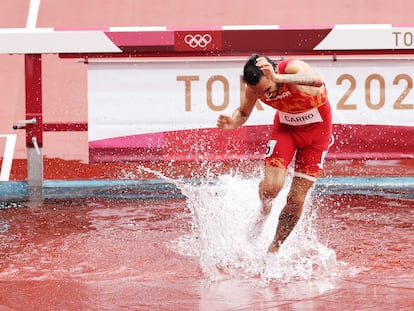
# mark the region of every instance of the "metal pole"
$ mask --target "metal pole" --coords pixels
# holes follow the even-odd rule
[[[28,177],[28,193],[30,201],[38,201],[43,199],[43,155],[42,151],[43,143],[42,101],[42,82],[41,59],[41,54],[27,54],[25,57],[25,80],[26,102],[26,139],[27,155]]]

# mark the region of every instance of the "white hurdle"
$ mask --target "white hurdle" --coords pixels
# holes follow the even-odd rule
[[[1,168],[0,177],[0,181],[9,181],[12,164],[14,153],[16,143],[17,135],[15,134],[8,134],[4,135],[0,134],[0,138],[5,138],[5,145],[2,164]]]

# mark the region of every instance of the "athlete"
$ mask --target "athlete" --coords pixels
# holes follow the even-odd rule
[[[286,59],[276,64],[269,57],[253,54],[244,66],[243,79],[246,84],[245,93],[240,105],[231,116],[225,115],[219,115],[217,122],[217,128],[229,130],[240,127],[247,121],[258,99],[264,103],[276,109],[272,133],[267,145],[264,163],[264,177],[259,186],[259,195],[261,202],[261,211],[254,227],[255,234],[260,234],[267,218],[271,211],[273,200],[284,186],[288,166],[294,159],[294,176],[288,194],[286,203],[279,216],[279,220],[275,235],[273,240],[268,248],[268,252],[277,253],[281,245],[292,231],[301,217],[304,203],[307,195],[320,173],[325,156],[328,150],[332,132],[332,117],[325,84],[322,79],[309,64],[298,59]]]

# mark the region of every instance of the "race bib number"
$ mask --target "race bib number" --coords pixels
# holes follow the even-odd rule
[[[319,112],[318,108],[314,108],[312,109],[301,113],[293,114],[280,111],[278,113],[279,117],[279,121],[284,124],[295,126],[305,125],[315,123],[322,122],[323,120]]]
[[[277,141],[275,140],[270,140],[267,145],[265,156],[266,157],[270,157],[273,153],[275,147],[277,143]]]

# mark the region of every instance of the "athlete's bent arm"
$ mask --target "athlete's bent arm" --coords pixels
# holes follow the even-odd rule
[[[257,59],[257,65],[263,72],[268,79],[276,83],[284,83],[301,85],[306,86],[319,87],[323,85],[323,81],[320,75],[315,72],[306,62],[299,60],[295,59],[290,62],[287,66],[284,73],[282,74],[275,72],[272,66],[265,57],[261,57]]]
[[[248,119],[252,111],[257,99],[257,97],[249,86],[246,86],[245,91],[245,95],[239,107],[233,112],[232,116],[224,115],[219,115],[217,122],[217,127],[221,129],[234,129],[239,127],[243,125]]]

